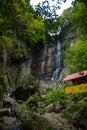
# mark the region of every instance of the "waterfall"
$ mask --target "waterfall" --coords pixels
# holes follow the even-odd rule
[[[55,71],[54,71],[51,79],[53,80],[57,80],[58,78],[61,67],[61,43],[59,39],[58,38],[56,51],[55,58]]]

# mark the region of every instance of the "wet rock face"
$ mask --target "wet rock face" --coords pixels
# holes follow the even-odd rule
[[[46,59],[45,63],[45,67],[44,70],[45,68],[45,73],[48,75],[52,73],[55,66],[54,63],[54,59],[55,61],[54,55],[55,47],[53,46],[48,46],[47,49],[46,56],[45,60]]]
[[[46,45],[41,48],[39,48],[39,51],[35,50],[33,54],[32,67],[32,73],[36,75],[38,74],[42,75],[40,74],[45,73],[47,77],[48,76],[52,73],[52,72],[54,68],[54,56],[55,46],[51,45],[47,45],[49,44]]]
[[[5,75],[8,85],[9,86],[14,88],[17,84],[16,84],[18,77],[18,75],[22,69],[22,68],[26,67],[27,61],[29,61],[30,55],[29,57],[29,52],[27,51],[27,47],[25,43],[21,41],[17,41],[13,43],[13,47],[12,48],[9,52],[3,51],[2,60],[2,62],[4,70]],[[25,66],[23,66],[23,63],[25,63]]]

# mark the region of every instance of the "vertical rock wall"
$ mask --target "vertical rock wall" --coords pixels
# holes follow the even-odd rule
[[[33,53],[32,68],[32,73],[35,75],[39,75],[37,74],[41,75],[43,73],[48,77],[51,75],[54,69],[54,62],[55,58],[54,60],[54,54],[56,46],[55,38],[54,40],[50,40],[47,44],[41,46],[40,44],[37,44],[37,47],[36,45]]]

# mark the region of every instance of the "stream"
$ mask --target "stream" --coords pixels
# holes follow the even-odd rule
[[[15,121],[12,125],[12,129],[10,130],[21,130],[22,123],[21,122],[16,116],[16,114],[13,110],[12,108],[12,104],[8,101],[8,102],[4,104],[4,108],[7,108],[8,110],[8,117],[12,117],[12,120],[14,117]],[[14,92],[9,92],[6,94],[8,97],[15,98],[15,96]]]

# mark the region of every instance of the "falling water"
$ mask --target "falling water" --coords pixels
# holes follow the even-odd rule
[[[21,122],[19,119],[17,119],[15,114],[13,110],[12,111],[12,106],[8,101],[7,104],[6,103],[4,107],[8,109],[9,115],[11,117],[16,118],[15,122],[14,123],[12,126],[12,130],[21,130],[22,123]],[[15,97],[14,92],[8,92],[7,95],[9,97],[13,97],[14,98]]]
[[[54,72],[53,73],[52,78],[53,80],[57,80],[58,78],[61,67],[61,44],[59,39],[58,38],[57,46],[56,51],[57,49],[55,57],[55,68],[56,68]]]

